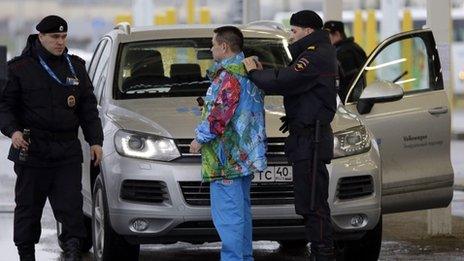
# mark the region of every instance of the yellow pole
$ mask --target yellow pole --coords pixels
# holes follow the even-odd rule
[[[128,22],[129,24],[133,24],[133,22],[132,15],[129,13],[123,13],[125,14],[120,14],[116,15],[115,20],[114,18],[114,23],[115,25],[122,22]]]
[[[377,45],[377,23],[374,10],[368,10],[367,24],[366,27],[366,45],[365,49],[367,54],[370,54],[374,49]],[[375,71],[372,72],[374,73],[367,73],[366,79],[368,84],[372,83],[375,79],[376,78]],[[373,65],[372,63],[371,66]]]
[[[155,24],[158,25],[163,25],[167,24],[167,19],[165,14],[163,13],[157,13],[155,16]]]
[[[173,7],[171,7],[167,9],[166,14],[166,20],[167,24],[171,24],[170,25],[178,23],[177,22],[177,18],[176,9]]]
[[[187,0],[187,24],[194,24],[195,22],[195,0]]]
[[[203,24],[211,24],[211,13],[209,8],[207,7],[202,7],[200,10],[200,23]]]
[[[413,82],[408,82],[403,84],[404,91],[408,91],[413,89],[413,84],[418,83],[420,76],[416,77],[416,73],[413,70],[413,60],[414,58],[412,54],[412,39],[410,39],[401,41],[401,47],[402,57],[406,58],[406,60],[403,64],[403,71],[407,71],[409,73],[404,77],[411,78],[416,78],[417,80]],[[403,14],[402,27],[402,32],[413,30],[413,23],[411,11],[409,9],[405,9]]]
[[[368,10],[368,15],[366,29],[366,50],[368,54],[374,50],[374,49],[377,45],[377,22],[374,10]]]
[[[200,12],[199,23],[202,24],[211,24],[211,13],[209,8],[207,7],[202,7],[200,8]],[[202,76],[205,76],[206,74],[206,70],[212,65],[213,61],[211,60],[200,60],[197,62],[199,63],[202,70]]]
[[[364,43],[364,28],[363,24],[362,11],[360,10],[356,10],[353,22],[353,35],[356,43],[357,43],[362,47],[364,48],[365,44]]]

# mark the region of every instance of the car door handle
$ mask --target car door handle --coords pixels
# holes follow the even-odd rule
[[[446,107],[434,107],[436,108],[432,108],[428,110],[429,113],[433,115],[444,114],[448,112],[448,108]]]

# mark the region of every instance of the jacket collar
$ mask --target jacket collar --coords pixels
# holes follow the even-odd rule
[[[243,67],[242,65],[242,61],[244,58],[244,54],[245,53],[241,52],[235,55],[217,62],[209,69],[207,74],[210,79],[213,80],[221,71],[226,70],[233,72],[231,73],[236,73],[241,74],[241,71],[239,67]]]
[[[38,34],[32,34],[28,37],[25,48],[23,50],[21,55],[29,55],[37,59],[39,54],[47,61],[52,60],[56,60],[60,59],[64,56],[63,55],[57,56],[54,55],[44,48],[40,42],[38,36]],[[68,52],[69,51],[66,47],[63,53],[64,54]]]

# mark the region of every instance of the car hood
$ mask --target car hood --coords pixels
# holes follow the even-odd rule
[[[201,113],[199,106],[197,106],[196,97],[178,97],[174,98],[155,98],[145,99],[119,100],[110,105],[106,113],[119,127],[128,130],[150,133],[161,136],[173,138],[193,138],[196,125],[198,124]],[[285,115],[282,103],[282,97],[274,96],[268,96],[265,101],[266,121],[266,132],[268,137],[280,137],[288,135],[283,134],[278,130],[281,125],[280,117]],[[332,127],[335,132],[347,129],[361,124],[356,115],[346,110],[343,105],[339,105],[334,119],[332,123]]]

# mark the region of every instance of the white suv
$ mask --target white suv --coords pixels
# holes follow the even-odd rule
[[[140,243],[173,243],[179,241],[198,243],[219,240],[210,217],[209,185],[201,182],[200,171],[200,156],[188,153],[188,145],[194,137],[194,132],[200,113],[196,98],[204,95],[209,84],[205,76],[207,68],[213,63],[210,51],[213,26],[183,26],[135,28],[122,24],[101,39],[89,67],[89,75],[94,85],[105,135],[103,161],[100,168],[92,168],[88,158],[84,159],[83,185],[84,209],[92,236],[85,247],[90,248],[92,241],[96,260],[137,260]],[[421,30],[396,35],[386,40],[373,52],[353,83],[346,101],[340,102],[332,127],[335,133],[335,158],[328,167],[330,174],[329,200],[338,248],[347,259],[377,260],[380,250],[382,230],[381,214],[447,206],[452,198],[453,172],[450,162],[450,115],[437,52],[431,30]],[[284,135],[278,131],[280,124],[279,118],[284,114],[281,97],[269,94],[265,103],[269,166],[265,173],[255,174],[251,190],[254,240],[278,240],[283,247],[305,246],[303,221],[294,211],[292,173],[283,151]],[[286,34],[283,30],[255,24],[241,27],[245,37],[245,56],[257,55],[266,68],[284,67],[291,59],[287,47]]]

